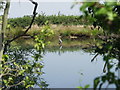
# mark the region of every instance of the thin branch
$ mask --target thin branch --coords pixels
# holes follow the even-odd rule
[[[38,3],[32,0],[28,0],[32,2],[32,4],[36,5],[34,7],[32,20],[29,26],[25,31],[25,32],[17,36],[12,39],[7,41],[5,44],[4,52],[8,50],[5,49],[7,49],[7,45],[8,45],[13,41],[23,36],[29,31],[32,26],[32,25],[34,22],[35,18],[37,14],[36,10],[37,12]]]
[[[95,61],[93,60],[100,54],[97,53],[93,58],[91,61],[91,62]]]
[[[20,81],[19,83],[12,85],[11,85],[6,88],[10,89],[9,88],[17,86],[25,82],[24,81],[25,80]]]
[[[4,74],[2,74],[1,73],[0,78],[7,75],[11,76],[16,77],[16,75],[8,73]]]
[[[103,68],[103,69],[104,74],[106,71],[107,61],[106,61]]]

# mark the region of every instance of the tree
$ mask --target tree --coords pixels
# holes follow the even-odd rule
[[[108,82],[108,86],[110,84],[114,84],[118,90],[120,86],[119,69],[120,71],[120,2],[106,2],[102,3],[98,2],[85,2],[80,9],[84,14],[93,24],[93,26],[100,26],[107,34],[107,35],[104,39],[104,43],[101,44],[101,46],[96,46],[94,52],[95,53],[97,53],[93,59],[92,60],[93,62],[96,57],[96,56],[101,55],[103,56],[103,59],[105,62],[103,70],[106,74],[102,76],[98,77],[94,80],[94,89],[96,89],[99,85],[99,88],[102,88],[103,84],[107,82]],[[118,76],[114,75],[116,74],[110,71],[114,68],[112,67],[116,67],[115,71],[118,71]],[[118,60],[118,61],[117,65],[114,65],[110,62],[114,62],[114,59]]]
[[[36,14],[37,6],[38,6],[37,2],[32,1],[34,0],[29,0],[29,1],[36,6],[34,8],[32,20],[29,26],[26,30],[25,32],[20,35],[19,35],[12,39],[7,41],[4,40],[4,35],[6,30],[7,24],[8,14],[10,6],[10,0],[7,0],[3,2],[1,0],[0,5],[0,9],[3,8],[3,3],[5,3],[5,7],[4,12],[2,16],[2,20],[0,22],[0,62],[2,66],[0,66],[0,69],[3,70],[1,68],[4,68],[3,61],[2,56],[3,58],[3,53],[4,55],[7,50],[7,46],[13,41],[17,39],[27,33],[28,31],[31,27],[33,23],[37,13]],[[4,77],[3,73],[2,72],[2,71],[0,71],[1,75],[0,74],[0,78]],[[1,84],[1,80],[0,82]]]
[[[3,78],[0,81],[1,83],[2,81],[2,89],[25,89],[31,87],[32,87],[36,84],[40,86],[38,87],[45,88],[48,86],[44,80],[40,80],[41,79],[40,75],[44,74],[43,73],[41,69],[42,69],[44,65],[43,64],[40,60],[41,60],[42,56],[41,54],[44,52],[44,49],[47,44],[47,38],[53,34],[53,32],[51,30],[49,24],[48,26],[48,22],[46,22],[41,31],[39,35],[33,37],[36,43],[34,47],[36,50],[36,52],[33,52],[32,50],[33,57],[32,55],[33,60],[28,60],[30,59],[26,58],[24,54],[25,54],[24,50],[21,49],[23,48],[15,47],[8,47],[11,43],[12,42],[21,37],[25,35],[30,29],[34,21],[37,14],[36,12],[38,4],[32,0],[29,0],[34,6],[33,14],[32,19],[30,24],[25,31],[21,33],[13,38],[7,39],[5,41],[4,36],[3,38],[4,40],[1,40],[1,44],[3,52],[0,54],[2,54],[1,57],[2,58],[1,61],[2,65],[0,67],[2,70],[0,72],[0,78]],[[7,22],[8,8],[8,4],[10,5],[10,2],[9,2],[5,4],[7,8],[7,9],[4,10],[4,13],[3,18],[4,18],[2,22],[4,27],[4,30],[6,30]],[[4,43],[4,47],[2,46]],[[7,16],[6,14],[7,11]],[[39,79],[40,81],[38,82]]]
[[[0,61],[2,58],[4,47],[4,43],[3,45],[4,39],[4,34],[6,30],[7,24],[8,12],[9,12],[10,4],[10,0],[7,0],[6,3],[3,16],[2,17],[2,24],[1,28],[0,41]]]

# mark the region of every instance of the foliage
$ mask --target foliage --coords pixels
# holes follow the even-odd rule
[[[84,25],[91,24],[86,20],[88,19],[86,19],[82,17],[82,19],[80,16],[76,16],[70,15],[72,16],[58,15],[60,16],[54,15],[49,16],[43,15],[38,15],[35,20],[34,24],[38,25],[39,26],[44,25],[46,21],[49,21],[50,24],[54,24],[61,25],[59,24],[66,25],[81,25],[86,24]],[[24,28],[28,26],[29,25],[31,20],[31,16],[23,16],[25,17],[17,18],[10,18],[8,22],[9,23],[11,27],[20,27]]]
[[[43,26],[43,29],[41,31],[39,35],[35,36],[35,42],[38,42],[36,43],[35,47],[37,50],[40,50],[40,52],[42,52],[47,44],[49,44],[50,42],[47,42],[47,40],[49,37],[54,34],[53,31],[50,29],[50,26],[48,25],[48,22],[45,23],[45,26]],[[46,43],[47,42],[47,43]]]
[[[12,87],[21,89],[25,88],[32,87],[34,86],[34,84],[38,83],[37,80],[38,80],[38,76],[42,74],[42,71],[41,70],[43,66],[40,62],[38,63],[34,62],[36,61],[26,60],[24,55],[22,54],[26,53],[22,51],[22,50],[14,48],[15,49],[11,49],[15,51],[10,52],[13,54],[6,55],[2,58],[4,58],[2,64],[2,69],[3,69],[1,73],[3,82],[2,86],[4,87],[1,87],[5,89],[8,88],[6,89],[10,88],[14,88]],[[12,59],[13,58],[15,59]]]
[[[59,25],[57,24],[70,25],[80,25],[87,21],[86,18],[83,22],[82,19],[81,20],[80,16],[75,16],[71,15],[71,16],[60,15],[56,16],[56,15],[47,16],[43,15],[39,15],[36,19],[36,24],[39,25],[43,25],[45,21],[47,21],[48,20],[51,24],[55,24]],[[87,23],[86,22],[86,24],[87,24]]]
[[[13,28],[9,30],[9,29],[10,28],[6,28],[8,29],[5,33],[6,37],[5,39],[8,39],[13,38],[25,32],[23,30],[21,27],[16,27],[14,28]]]
[[[9,23],[11,27],[15,28],[16,27],[20,27],[25,28],[30,25],[32,19],[31,16],[25,16],[21,18],[12,18],[8,20],[8,25]]]
[[[120,34],[120,3],[118,2],[106,2],[102,3],[98,2],[85,2],[80,9],[82,11],[83,11],[85,16],[92,22],[94,27],[98,26],[97,25],[102,27],[104,31],[108,33],[108,35],[110,35],[112,33],[113,36],[114,37],[108,36],[106,36],[103,40],[105,41],[100,45],[95,47],[94,52],[95,53],[99,54],[103,56],[103,60],[105,61],[105,65],[104,66],[103,71],[105,74],[105,75],[97,77],[94,81],[94,89],[96,90],[99,86],[100,90],[107,81],[108,85],[113,84],[116,86],[116,89],[119,89],[120,85],[120,79],[117,77],[120,77],[115,75],[115,72],[112,72],[115,66],[115,70],[114,71],[118,71],[119,73],[120,65]],[[113,64],[115,59],[116,60],[117,60],[116,64]],[[113,34],[114,33],[116,33],[116,35]]]
[[[80,86],[76,88],[79,88],[79,90],[85,90],[91,86],[89,85],[85,85],[84,87]]]
[[[97,26],[97,25],[102,27],[102,28],[110,33],[119,33],[120,31],[120,24],[119,26],[120,18],[120,3],[116,2],[105,2],[102,4],[98,2],[87,2],[85,3],[84,3],[80,9],[80,10],[84,12],[88,19],[92,22],[93,22],[93,25],[96,26]]]
[[[44,65],[42,59],[42,54],[44,50],[45,47],[49,41],[46,40],[47,38],[53,34],[49,26],[48,24],[47,26],[47,22],[41,31],[41,35],[37,36],[35,36],[35,40],[36,44],[35,47],[36,51],[28,49],[29,51],[29,53],[25,52],[21,47],[16,47],[12,48],[12,45],[9,49],[5,54],[3,57],[1,68],[2,68],[1,75],[0,77],[2,77],[2,84],[3,82],[2,87],[4,89],[15,89],[20,88],[18,89],[23,89],[31,87],[34,87],[34,85],[38,85],[41,88],[45,88],[49,85],[45,83],[47,82],[43,80],[40,76],[43,74],[42,69]],[[32,54],[31,60],[29,60],[28,56],[30,55],[28,54]]]
[[[95,78],[94,82],[94,86],[95,90],[99,85],[99,88],[102,88],[103,84],[107,82],[108,82],[108,85],[114,84],[116,87],[118,89],[120,85],[120,81],[119,76],[117,76],[116,77],[115,72],[111,71],[114,69],[114,71],[118,71],[119,73],[120,64],[120,60],[119,62],[120,58],[120,54],[119,56],[120,50],[119,52],[120,48],[120,44],[115,38],[115,40],[107,41],[109,42],[104,42],[100,47],[96,47],[94,52],[97,53],[98,53],[103,56],[103,60],[105,61],[105,66],[104,64],[103,72],[106,73],[106,74],[100,77]],[[120,39],[119,37],[118,41]],[[119,61],[116,61],[117,60]]]
[[[59,31],[59,32],[63,37],[68,36],[76,36],[77,38],[89,37],[93,38],[92,37],[94,38],[98,36],[99,35],[103,35],[103,31],[102,30],[98,30],[96,29],[92,30],[88,28],[80,28],[79,30],[75,30],[71,28],[66,29],[68,28],[66,28]],[[85,39],[86,39],[87,38],[85,38]]]

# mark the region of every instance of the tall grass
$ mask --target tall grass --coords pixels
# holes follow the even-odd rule
[[[86,27],[81,26],[83,27],[79,26],[81,25],[77,26],[71,25],[67,26],[61,25],[50,25],[51,28],[54,32],[54,36],[50,36],[52,37],[50,39],[58,38],[60,34],[62,37],[63,38],[80,38],[85,36],[85,38],[89,38],[87,37],[92,38],[97,37],[99,35],[103,35],[103,31],[101,30],[96,30],[98,29],[91,30],[90,27],[86,26]],[[20,28],[22,27],[17,27],[15,28],[11,28],[11,30],[7,31],[6,34],[7,37],[12,38],[10,37],[15,37],[15,36],[20,34],[24,32],[25,29]],[[29,30],[27,34],[31,36],[34,36],[40,34],[42,27],[41,25],[41,27],[36,25],[33,25],[31,29]]]

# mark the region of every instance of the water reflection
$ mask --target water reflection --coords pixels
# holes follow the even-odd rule
[[[45,73],[44,77],[47,82],[50,83],[49,87],[52,88],[52,87],[57,88],[75,88],[79,86],[85,86],[86,84],[90,84],[92,88],[93,84],[94,83],[92,83],[95,77],[101,75],[102,73],[102,67],[101,69],[103,62],[100,60],[99,62],[91,63],[89,59],[93,57],[88,54],[90,53],[85,53],[82,51],[76,51],[74,52],[65,52],[60,55],[62,56],[60,56],[56,53],[46,53],[45,57],[44,58],[44,62],[45,66],[43,70],[45,71]],[[97,58],[100,59],[100,58],[101,57]]]
[[[17,76],[16,78],[17,82],[15,82],[15,83],[19,82],[18,78],[24,79],[28,76],[29,77],[29,81],[35,81],[35,82],[31,84],[36,86],[33,87],[50,88],[75,88],[79,86],[81,86],[83,87],[87,85],[90,85],[90,88],[100,87],[104,88],[109,87],[114,88],[119,87],[120,78],[119,77],[119,64],[118,60],[114,59],[115,60],[112,59],[106,62],[107,61],[103,60],[102,54],[93,60],[93,62],[91,62],[91,59],[96,55],[92,55],[95,53],[96,49],[96,46],[95,48],[91,47],[86,47],[82,46],[77,40],[77,44],[76,41],[72,41],[65,43],[64,40],[62,46],[57,45],[55,46],[50,46],[46,48],[42,55],[30,46],[29,48],[23,46],[17,49],[16,48],[8,50],[10,51],[8,52],[7,52],[10,57],[11,58],[16,60],[16,63],[24,66],[25,65],[30,65],[33,67],[25,70],[28,72],[24,72],[23,76]],[[10,66],[15,66],[13,62],[12,62],[8,64],[12,65]],[[21,84],[17,86],[20,88],[22,84]],[[106,71],[104,74],[103,70],[107,70]],[[44,58],[41,60],[42,56]],[[20,68],[19,72],[21,70]],[[36,72],[33,71],[37,70],[36,71]],[[40,62],[39,60],[40,58]],[[48,85],[49,83],[49,87]]]
[[[100,56],[96,59],[98,60],[91,63],[90,58],[91,58],[95,55],[91,55],[88,53],[83,52],[85,51],[79,50],[81,51],[69,52],[65,52],[60,55],[62,56],[60,56],[56,53],[49,53],[51,52],[46,53],[45,57],[44,58],[44,62],[45,66],[44,69],[45,73],[44,77],[47,82],[50,83],[49,87],[51,88],[55,87],[53,88],[75,88],[79,86],[85,87],[84,86],[88,84],[89,84],[92,89],[93,87],[93,82],[95,78],[106,74],[104,72],[103,74],[104,61],[103,61],[101,56]],[[111,88],[115,88],[114,84],[113,86],[112,84]],[[117,72],[114,74],[118,76],[118,73]],[[106,84],[102,87],[105,88],[106,88]],[[114,72],[114,68],[112,71]]]
[[[61,51],[63,46],[61,45],[59,46],[59,50],[58,54],[61,55]]]

